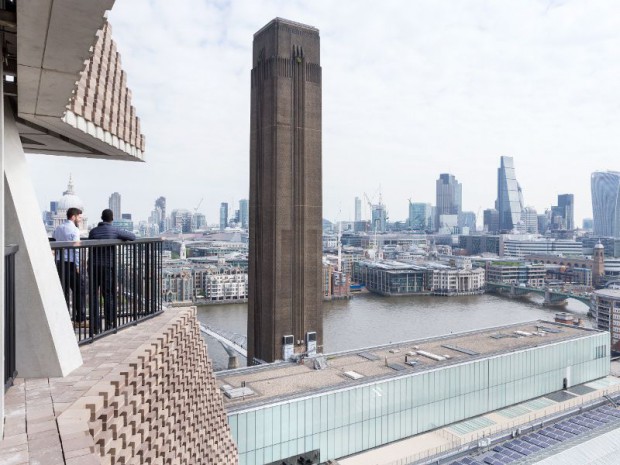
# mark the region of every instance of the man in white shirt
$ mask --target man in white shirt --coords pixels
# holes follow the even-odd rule
[[[83,290],[80,277],[80,258],[79,251],[74,249],[64,250],[62,257],[59,250],[56,253],[56,264],[67,303],[69,304],[69,290],[71,290],[73,295],[73,320],[75,324],[85,326],[86,322],[85,308],[83,304]],[[56,228],[53,234],[54,241],[65,242],[79,242],[80,236],[78,226],[81,219],[82,211],[77,208],[69,208],[67,211],[67,220]]]

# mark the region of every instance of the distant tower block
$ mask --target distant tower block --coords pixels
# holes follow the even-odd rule
[[[321,120],[322,116],[321,95],[320,38],[317,28],[277,18],[272,21],[254,35],[251,87],[250,204],[248,344],[248,364],[256,358],[269,362],[285,358],[283,354],[310,352],[313,348],[322,352],[322,190],[321,153],[322,149]]]

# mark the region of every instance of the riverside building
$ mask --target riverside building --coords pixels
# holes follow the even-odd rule
[[[599,330],[609,331],[611,336],[611,349],[620,353],[620,289],[601,289],[593,291],[592,300],[592,311],[596,320],[596,326]]]
[[[543,321],[537,321],[490,329],[345,352],[329,355],[327,362],[308,359],[300,364],[284,364],[217,373],[218,384],[224,395],[229,424],[239,449],[239,464],[244,465],[279,463],[286,460],[293,464],[300,456],[315,464],[342,458],[450,424],[607,376],[610,368],[609,333]]]
[[[495,262],[487,264],[487,273],[486,278],[487,282],[516,284],[517,285],[522,284],[528,287],[540,287],[544,286],[546,271],[544,264],[528,264],[516,261],[514,262]]]

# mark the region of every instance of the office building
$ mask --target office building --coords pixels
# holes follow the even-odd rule
[[[525,231],[523,232],[530,234],[538,234],[538,215],[536,210],[533,207],[529,206],[524,208],[522,212],[521,219]]]
[[[521,213],[524,206],[521,188],[516,179],[513,157],[502,156],[500,160],[500,168],[498,168],[498,183],[497,198],[495,207],[499,215],[499,232],[511,232],[516,229],[517,225],[521,218]]]
[[[485,209],[483,212],[483,225],[484,231],[489,233],[496,234],[499,230],[499,212],[495,209]]]
[[[171,225],[173,229],[180,233],[190,233],[192,230],[192,214],[189,210],[183,209],[176,209],[171,212]]]
[[[459,215],[462,210],[462,185],[456,180],[455,176],[447,173],[442,173],[436,183],[436,201],[435,224],[436,230],[440,225],[440,215]]]
[[[203,230],[205,229],[207,225],[206,222],[206,218],[204,214],[200,213],[194,213],[192,216],[192,231]]]
[[[544,254],[570,256],[579,256],[583,255],[583,248],[582,243],[575,240],[533,237],[514,235],[506,237],[503,242],[503,256],[517,257],[521,258],[529,255]]]
[[[487,267],[486,281],[492,283],[499,283],[520,285],[524,285],[528,287],[543,287],[546,274],[545,265],[541,264],[525,263],[518,261],[510,262],[504,261],[491,263]]]
[[[593,229],[593,219],[591,218],[584,218],[582,222],[582,229],[586,230],[587,231],[592,231]]]
[[[502,236],[498,235],[483,234],[485,235],[473,234],[475,235],[459,235],[459,248],[466,250],[468,255],[493,254],[499,256],[501,251],[503,248]]]
[[[155,208],[160,210],[160,222],[159,226],[160,232],[164,232],[167,228],[166,227],[166,213],[167,215],[166,206],[166,198],[162,196],[161,196],[155,200]]]
[[[428,203],[421,203],[409,202],[409,217],[408,219],[410,228],[417,231],[430,231],[433,222],[432,219],[432,206]]]
[[[220,206],[219,217],[219,227],[221,231],[225,230],[228,225],[228,203],[223,202]]]
[[[571,230],[575,229],[574,218],[574,194],[563,194],[558,196],[557,213],[562,217],[563,221],[563,228],[561,229]]]
[[[470,211],[466,211],[460,213],[458,217],[458,226],[461,228],[467,228],[470,233],[476,231],[476,222],[477,218],[475,213]]]
[[[596,321],[596,328],[605,331],[609,331],[611,338],[611,349],[620,353],[620,289],[601,289],[593,291],[592,300],[592,312]]]
[[[362,219],[362,202],[360,198],[359,197],[355,197],[355,222],[360,222]]]
[[[550,220],[549,219],[549,215],[546,213],[542,214],[537,215],[538,227],[538,233],[541,234],[545,234],[549,229]]]
[[[254,35],[251,80],[250,187],[248,346],[248,360],[250,364],[256,358],[270,362],[291,357],[291,353],[312,353],[322,350],[322,148],[321,117],[322,70],[320,64],[320,40],[318,28],[276,18]]]
[[[386,231],[387,225],[387,213],[385,205],[380,201],[378,202],[380,203],[372,205],[371,218],[371,232],[382,233]]]
[[[113,217],[116,221],[121,219],[121,195],[117,192],[115,192],[110,195],[109,200],[109,208],[113,213]]]
[[[591,185],[593,216],[594,227],[593,230],[594,235],[606,237],[620,237],[620,172],[607,171],[605,172],[594,172],[591,176]]]
[[[240,225],[243,229],[247,229],[249,225],[249,203],[247,199],[243,199],[239,201],[239,221]]]

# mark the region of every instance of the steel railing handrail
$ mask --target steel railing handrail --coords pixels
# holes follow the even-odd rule
[[[162,238],[144,238],[131,241],[112,239],[105,240],[51,241],[50,247],[63,291],[66,303],[74,325],[75,334],[80,344],[92,341],[106,334],[113,333],[126,326],[134,325],[163,311],[162,279],[163,243]]]
[[[163,242],[163,239],[159,238],[142,238],[131,241],[125,241],[117,239],[113,239],[99,240],[95,239],[81,238],[80,241],[50,241],[50,246],[52,249],[67,248],[83,248],[95,246],[104,246],[124,244],[135,244],[158,243]]]

